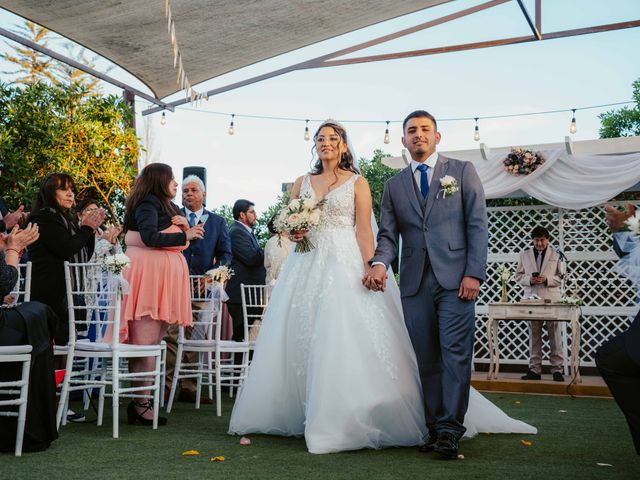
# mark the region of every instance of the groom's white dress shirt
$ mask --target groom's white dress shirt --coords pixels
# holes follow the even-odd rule
[[[423,164],[429,167],[427,171],[429,185],[431,185],[432,178],[434,169],[436,165],[438,157],[438,153],[434,151],[434,153],[427,158],[423,163],[418,162],[412,159],[410,164],[415,181],[419,189],[420,187],[421,177],[421,173],[418,169],[419,165]]]

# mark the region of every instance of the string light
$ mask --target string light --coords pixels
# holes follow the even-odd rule
[[[577,127],[575,115],[576,109],[572,109],[572,118],[571,123],[569,129],[570,134],[575,134],[577,131]]]
[[[389,144],[390,143],[389,126],[390,121],[386,121],[386,128],[384,136],[384,142],[385,144]]]
[[[474,135],[473,134],[474,141],[479,141],[480,139],[480,135],[478,123],[479,117],[475,117],[474,120],[475,120],[475,124]]]
[[[234,135],[235,131],[234,126],[234,120],[235,114],[232,114],[231,117],[231,121],[228,130],[228,134],[230,135]]]
[[[305,125],[304,138],[305,141],[309,141],[311,136],[310,135],[309,129],[308,125],[309,121],[307,118]]]
[[[163,127],[166,123],[166,114],[167,113],[163,112],[160,121],[160,123]]]

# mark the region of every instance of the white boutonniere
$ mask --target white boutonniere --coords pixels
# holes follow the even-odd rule
[[[458,185],[456,179],[449,175],[440,178],[440,183],[441,187],[442,187],[438,193],[442,193],[443,199],[459,191]]]

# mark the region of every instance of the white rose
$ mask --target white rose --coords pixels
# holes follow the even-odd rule
[[[456,181],[455,178],[449,175],[445,175],[447,176],[442,177],[440,181],[442,186],[446,187],[449,186],[455,185]]]
[[[301,214],[297,213],[292,213],[288,218],[288,222],[290,226],[294,229],[300,225],[302,220]]]
[[[315,210],[309,214],[309,223],[315,226],[319,225],[321,217],[321,212],[317,210]]]
[[[304,200],[303,201],[303,208],[306,210],[310,211],[314,209],[316,205],[316,202],[311,199],[306,199]]]

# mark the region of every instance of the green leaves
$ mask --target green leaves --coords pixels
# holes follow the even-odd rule
[[[632,136],[636,136],[640,135],[640,78],[632,83],[633,89],[633,98],[636,103],[635,107],[624,107],[620,109],[606,112],[599,115],[601,122],[601,127],[599,133],[601,138],[610,138]]]
[[[77,183],[78,197],[91,196],[109,209],[113,216],[120,216],[124,197],[131,187],[136,170],[139,149],[134,130],[128,127],[129,108],[118,96],[103,97],[91,94],[84,85],[51,85],[39,82],[21,87],[15,87],[0,83],[0,159],[5,165],[5,170],[0,179],[0,190],[12,209],[23,203],[28,209],[37,192],[41,180],[48,172],[61,171],[70,174]]]

